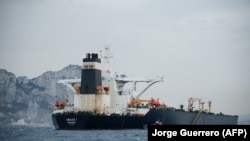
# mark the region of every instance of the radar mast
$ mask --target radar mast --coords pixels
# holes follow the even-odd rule
[[[110,46],[108,45],[106,45],[104,51],[102,50],[98,51],[100,52],[100,56],[103,61],[105,71],[106,70],[112,70],[111,66],[110,65],[110,61],[112,57],[113,59],[113,54],[110,50]]]

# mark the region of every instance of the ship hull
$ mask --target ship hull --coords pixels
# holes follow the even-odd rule
[[[76,115],[72,114],[64,115],[54,115],[53,113],[52,118],[55,129],[70,129],[68,130],[75,129],[142,129],[145,124],[142,122],[144,119],[144,117],[136,116],[115,116],[95,115]]]
[[[205,113],[193,112],[171,110],[161,109],[152,109],[144,116],[114,115],[109,116],[105,115],[95,115],[74,113],[60,114],[52,114],[52,119],[55,129],[77,130],[80,129],[143,129],[150,124],[154,124],[158,121],[165,125],[188,125],[192,124],[203,125],[236,125],[238,120],[238,116],[234,116],[218,114]]]
[[[192,112],[181,110],[176,110],[156,109],[151,109],[145,116],[145,121],[146,123],[150,123],[153,121],[161,121],[163,124],[168,125],[188,125],[192,124],[201,125],[217,125],[221,124],[226,125],[236,125],[238,121],[238,116],[227,115],[219,114],[207,113],[203,112],[199,113],[198,111]]]

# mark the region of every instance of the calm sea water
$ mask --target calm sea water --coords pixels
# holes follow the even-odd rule
[[[147,141],[147,130],[54,130],[53,127],[37,127],[17,126],[0,126],[0,140],[3,141]]]

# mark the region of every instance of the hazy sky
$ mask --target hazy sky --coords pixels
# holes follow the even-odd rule
[[[205,102],[212,100],[212,111],[228,114],[241,114],[250,113],[250,7],[250,0],[176,0],[172,1],[164,0],[45,0],[0,0],[0,67],[14,73],[18,76],[36,77],[49,70],[57,71],[70,64],[81,65],[86,53],[100,50],[106,45],[110,45],[111,49],[114,54],[114,67],[117,71],[126,73],[135,76],[150,77],[162,75],[166,76],[165,82],[159,83],[151,87],[143,97],[147,98],[158,97],[169,106],[179,107],[183,103],[186,109],[188,97],[202,98]]]

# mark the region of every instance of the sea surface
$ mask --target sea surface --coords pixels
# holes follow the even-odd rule
[[[0,141],[147,141],[148,139],[147,134],[147,130],[138,130],[140,129],[132,130],[56,130],[52,127],[40,127],[20,126],[0,126]]]

